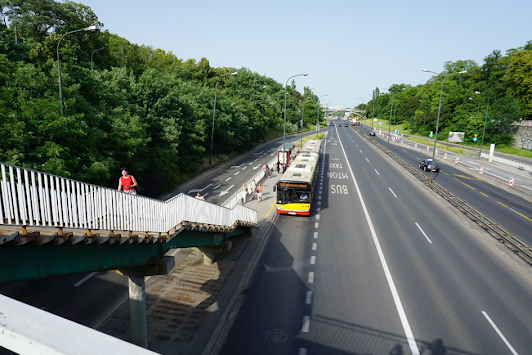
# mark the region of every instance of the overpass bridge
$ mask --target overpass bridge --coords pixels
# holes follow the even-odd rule
[[[252,229],[257,227],[257,212],[241,205],[219,206],[182,194],[165,201],[131,195],[111,189],[11,165],[0,162],[0,283],[105,270],[117,270],[129,278],[133,338],[137,344],[147,346],[147,341],[144,276],[166,274],[174,267],[174,259],[164,255],[171,248],[198,247],[209,256],[213,253],[228,250],[231,244],[229,237],[244,233],[251,234]]]

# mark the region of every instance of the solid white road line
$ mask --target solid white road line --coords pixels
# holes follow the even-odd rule
[[[495,324],[484,310],[482,313],[486,318],[507,346],[514,355],[518,355],[518,354],[505,337]]]
[[[432,244],[431,240],[428,237],[423,230],[419,225],[417,222],[415,223],[416,225],[425,237],[429,242],[431,244]]]
[[[379,240],[377,236],[362,195],[356,179],[342,143],[340,139],[339,141],[348,167],[353,179],[354,184],[366,219],[382,266],[398,312],[412,355],[420,355],[420,352],[418,348],[411,328],[397,290],[383,253]]]
[[[391,188],[389,188],[389,189],[396,198],[398,197],[396,195]]]
[[[97,274],[97,272],[93,272],[91,273],[79,281],[75,284],[74,283],[74,287],[78,287],[79,286],[89,279],[93,276]]]

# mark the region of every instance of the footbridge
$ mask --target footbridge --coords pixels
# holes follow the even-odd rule
[[[174,266],[174,259],[164,255],[171,248],[198,247],[209,257],[213,253],[228,250],[231,244],[229,238],[239,234],[250,234],[252,229],[257,227],[257,212],[240,205],[222,207],[181,194],[165,201],[129,194],[115,190],[0,162],[0,283],[97,271],[115,270],[129,277],[132,320],[134,337],[139,345],[147,346],[145,310],[144,276],[168,273]]]

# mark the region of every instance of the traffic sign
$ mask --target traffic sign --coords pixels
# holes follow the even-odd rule
[[[476,142],[477,140],[476,136],[475,138],[474,136],[473,141]]]
[[[431,132],[429,135],[430,139],[431,138],[433,137],[433,133]]]

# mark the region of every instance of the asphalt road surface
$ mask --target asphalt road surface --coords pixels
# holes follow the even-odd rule
[[[222,350],[222,354],[523,354],[532,353],[532,311],[529,306],[532,293],[530,268],[468,220],[373,148],[350,128],[331,126],[323,148],[323,164],[310,217],[280,216],[270,234],[257,263],[248,288],[249,293],[240,310]]]

